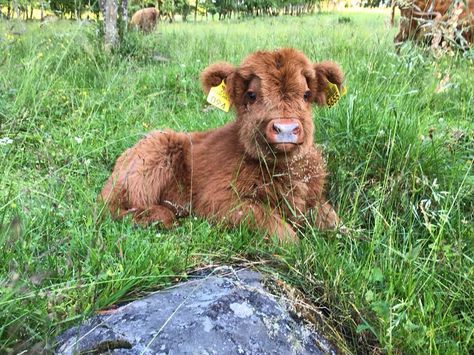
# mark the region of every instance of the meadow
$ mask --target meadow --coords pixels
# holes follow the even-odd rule
[[[11,33],[11,23],[0,22],[0,352],[51,351],[57,334],[107,306],[132,299],[187,278],[194,270],[225,264],[252,266],[301,290],[325,317],[328,327],[341,333],[339,345],[344,353],[474,353],[474,80],[473,52],[437,58],[421,48],[406,44],[397,55],[392,42],[396,29],[387,27],[388,12],[341,12],[309,16],[250,19],[240,21],[162,24],[148,37],[130,31],[115,54],[104,53],[96,25],[62,21],[39,28],[39,23],[29,22],[19,34]],[[324,233],[307,226],[298,245],[280,245],[244,228],[228,231],[193,217],[182,219],[179,227],[167,231],[133,226],[130,220],[112,221],[95,200],[118,155],[150,130],[165,128],[188,131],[214,128],[231,120],[234,114],[207,109],[197,75],[211,62],[223,60],[236,64],[251,51],[288,46],[298,48],[314,61],[330,59],[339,63],[346,74],[347,95],[332,108],[314,108],[315,141],[323,147],[330,173],[328,186],[329,196],[344,223],[344,229]]]

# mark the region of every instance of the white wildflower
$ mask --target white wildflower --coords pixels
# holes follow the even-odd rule
[[[0,138],[0,146],[2,145],[6,145],[14,143],[13,142],[13,140],[8,137],[2,137],[4,138]]]
[[[83,141],[84,140],[80,137],[74,137],[75,141],[79,144],[81,144]]]

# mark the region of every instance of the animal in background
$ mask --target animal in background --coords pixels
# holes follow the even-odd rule
[[[311,107],[326,105],[329,86],[342,90],[343,74],[338,65],[330,61],[313,63],[302,53],[292,48],[272,51],[261,51],[248,55],[238,67],[222,61],[208,66],[199,77],[206,95],[213,88],[225,83],[225,91],[236,111],[236,118],[221,127],[201,132],[177,132],[169,130],[151,132],[120,156],[101,193],[101,197],[114,217],[119,218],[131,213],[135,222],[146,225],[157,221],[168,228],[174,225],[177,219],[190,213],[224,226],[233,227],[243,224],[264,234],[278,237],[282,241],[297,241],[296,230],[307,223],[319,229],[333,229],[338,223],[337,214],[324,195],[327,173],[321,150],[313,143],[314,129]]]
[[[420,41],[427,40],[431,40],[433,30],[443,22],[447,24],[451,21],[456,21],[455,25],[462,35],[465,41],[469,44],[474,44],[474,0],[394,0],[392,6],[391,23],[393,26],[396,6],[400,9],[400,13],[399,30],[394,39],[395,44],[399,44],[404,42],[409,39],[414,39]]]
[[[155,28],[160,15],[158,9],[152,7],[148,7],[150,8],[145,8],[137,11],[133,15],[130,22],[131,27],[135,27],[135,28],[139,29],[145,33],[151,33]]]

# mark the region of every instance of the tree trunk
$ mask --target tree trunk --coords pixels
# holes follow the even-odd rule
[[[122,22],[123,29],[126,31],[128,28],[128,0],[123,0],[121,1],[120,10],[120,19]]]
[[[106,49],[110,51],[117,46],[119,41],[118,32],[117,21],[118,9],[117,0],[101,0],[104,4],[104,13],[103,11],[104,16],[105,40],[105,45]]]
[[[196,5],[194,7],[194,22],[197,22],[197,7],[199,3],[199,0],[196,0]]]
[[[34,8],[33,4],[31,4],[30,11],[30,19],[33,19],[33,14]]]
[[[103,16],[105,13],[105,1],[107,0],[98,0],[100,12]]]
[[[16,13],[18,20],[21,16],[20,15],[20,11],[18,5],[17,0],[13,0],[13,11],[14,15]],[[13,16],[12,17],[13,19]]]
[[[44,20],[44,1],[42,0],[40,4],[40,19],[42,23]]]

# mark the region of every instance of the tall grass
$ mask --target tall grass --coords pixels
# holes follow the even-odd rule
[[[438,59],[408,45],[396,56],[391,40],[395,31],[385,27],[385,14],[347,13],[295,18],[270,18],[238,22],[159,25],[158,31],[146,37],[130,32],[118,53],[108,56],[101,49],[95,27],[63,22],[40,29],[32,23],[20,37],[9,33],[10,24],[0,23],[0,139],[8,137],[0,148],[0,352],[17,352],[23,349],[52,349],[55,335],[89,316],[93,311],[185,278],[194,268],[215,263],[237,263],[246,260],[262,262],[265,271],[273,273],[302,290],[325,313],[328,323],[340,329],[351,352],[381,351],[391,353],[470,353],[474,350],[473,171],[474,64],[459,55]],[[288,46],[299,48],[315,61],[333,59],[345,70],[348,93],[333,109],[314,109],[315,141],[323,146],[331,175],[328,190],[346,228],[342,231],[322,233],[308,227],[297,246],[282,247],[244,229],[225,231],[192,217],[181,221],[181,225],[170,231],[134,227],[129,221],[100,220],[96,198],[118,155],[149,130],[167,127],[179,130],[206,130],[232,120],[232,114],[203,110],[205,105],[197,75],[210,63],[222,59],[237,64],[250,51]],[[338,21],[340,16],[349,17],[350,21]]]

